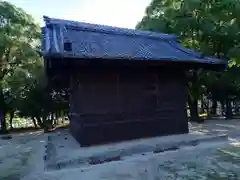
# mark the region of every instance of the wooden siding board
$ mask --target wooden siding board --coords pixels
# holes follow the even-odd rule
[[[139,72],[117,72],[93,73],[89,72],[80,74],[81,78],[76,76],[74,78],[81,79],[78,87],[72,95],[72,101],[70,106],[75,106],[70,113],[70,123],[75,124],[71,126],[74,137],[79,141],[82,146],[112,141],[118,141],[144,137],[174,134],[188,133],[188,129],[187,116],[184,108],[186,101],[186,88],[183,82],[185,77],[165,74],[165,72],[154,72],[150,73],[138,71]]]

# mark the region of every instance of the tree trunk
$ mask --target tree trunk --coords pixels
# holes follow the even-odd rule
[[[7,128],[6,119],[5,113],[2,113],[1,120],[1,131],[2,133],[6,133],[7,132]]]
[[[217,101],[216,100],[212,100],[212,109],[211,114],[213,115],[217,115]]]
[[[12,126],[14,115],[14,111],[12,111],[14,110],[10,111],[10,121],[9,119],[10,125],[10,129],[13,129],[13,124]]]
[[[55,116],[55,124],[58,125],[59,124],[59,120],[57,116],[55,114],[54,118]]]
[[[52,123],[52,125],[57,125],[57,123],[56,119],[53,112],[52,114],[51,112],[50,116],[50,120]]]
[[[221,101],[221,116],[224,116],[225,109],[225,105],[224,101]]]
[[[201,114],[205,113],[205,110],[203,96],[201,99],[201,108],[200,113],[203,113]]]
[[[226,102],[226,119],[232,119],[233,115],[232,108],[231,100],[227,99]]]
[[[49,132],[53,127],[53,119],[45,117],[43,117],[44,131],[45,132]]]
[[[190,112],[191,120],[192,121],[197,122],[201,123],[199,122],[204,122],[202,121],[204,120],[199,118],[198,109],[198,100],[194,100],[192,101],[187,102],[189,103]]]
[[[6,133],[7,131],[6,117],[5,106],[4,98],[1,86],[0,88],[0,117],[1,127],[1,131],[2,133]]]
[[[206,107],[208,116],[209,116],[210,108],[209,106],[210,102],[208,99],[205,105],[206,105]]]
[[[36,117],[37,122],[38,126],[41,126],[39,127],[44,128],[44,124],[40,117]]]
[[[35,118],[33,117],[31,118],[35,128],[37,129],[39,127],[37,123]]]
[[[49,118],[47,116],[43,116],[42,119],[43,124],[44,128],[46,124],[48,127],[51,123],[52,126],[52,122],[50,118],[50,121]]]

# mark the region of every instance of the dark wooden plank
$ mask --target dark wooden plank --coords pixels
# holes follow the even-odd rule
[[[79,141],[81,145],[86,146],[94,144],[127,140],[138,138],[175,134],[188,133],[188,126],[187,117],[185,109],[186,99],[186,88],[184,84],[184,77],[178,72],[170,73],[164,70],[160,72],[144,70],[132,71],[121,71],[115,72],[111,71],[103,71],[80,73],[81,77],[76,77],[80,80],[80,85],[72,95],[73,97],[70,106],[75,106],[70,113],[71,132],[75,138]]]

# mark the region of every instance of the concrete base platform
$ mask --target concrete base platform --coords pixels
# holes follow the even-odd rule
[[[130,156],[140,154],[144,155],[150,153],[158,153],[166,151],[175,150],[179,149],[185,146],[195,146],[201,143],[214,142],[227,140],[228,136],[226,134],[218,135],[207,135],[194,133],[188,134],[168,136],[134,140],[117,143],[103,145],[83,148],[79,146],[79,143],[66,131],[57,134],[53,136],[49,136],[48,143],[46,147],[45,166],[46,170],[56,170],[66,168],[85,167],[91,165],[104,163],[114,161],[120,161]]]

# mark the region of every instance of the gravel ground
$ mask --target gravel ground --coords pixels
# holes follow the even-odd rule
[[[42,146],[44,146],[43,136],[40,134],[26,134],[24,135],[14,135],[13,134],[12,139],[4,140],[0,140],[0,180],[18,180],[25,175],[31,172],[31,170],[35,165],[37,163],[33,161],[36,157],[38,153]]]
[[[217,134],[226,133],[231,137],[233,138],[240,137],[240,119],[236,120],[214,120],[204,121],[206,122],[201,124],[193,123],[189,123],[189,128],[191,132],[195,131],[201,133],[206,133]]]
[[[220,147],[228,149],[234,147],[228,143],[212,143],[210,144],[204,144],[194,147],[181,149],[176,151],[156,154],[136,155],[128,158],[123,161],[119,161],[97,165],[86,168],[80,168],[62,169],[64,170],[46,172],[40,176],[32,176],[31,179],[41,180],[44,179],[63,180],[82,179],[101,180],[99,179],[112,180],[151,180],[190,180],[225,180],[236,180],[240,179],[240,159],[238,157],[221,152],[218,148]]]
[[[92,165],[104,163],[112,161],[120,161],[137,154],[156,153],[167,151],[171,151],[176,150],[184,146],[195,146],[203,142],[209,141],[214,142],[227,140],[227,135],[213,135],[191,134],[186,134],[151,138],[147,138],[121,142],[102,145],[94,146],[86,148],[81,148],[74,138],[67,132],[64,133],[60,133],[54,136],[52,135],[48,140],[46,148],[45,170],[49,171],[54,170],[58,170],[68,168],[80,168]]]
[[[240,180],[240,142],[238,142],[240,135],[240,121],[235,120],[231,121],[226,121],[210,121],[200,125],[192,123],[190,125],[190,130],[201,133],[211,133],[215,134],[228,133],[231,138],[227,142],[217,143],[212,142],[203,144],[193,147],[186,147],[175,151],[171,151],[157,154],[150,153],[146,153],[143,155],[135,155],[127,158],[121,161],[117,161],[80,168],[67,168],[56,171],[44,171],[44,164],[43,160],[44,154],[44,146],[47,140],[47,136],[40,134],[24,135],[20,136],[14,135],[12,139],[8,140],[0,140],[0,180],[19,180],[21,176],[21,180],[61,180],[84,179],[97,180],[101,179],[112,180],[162,180],[173,179],[180,180],[203,179],[212,180]],[[48,136],[57,136],[54,133]],[[219,150],[220,147],[224,150]]]

